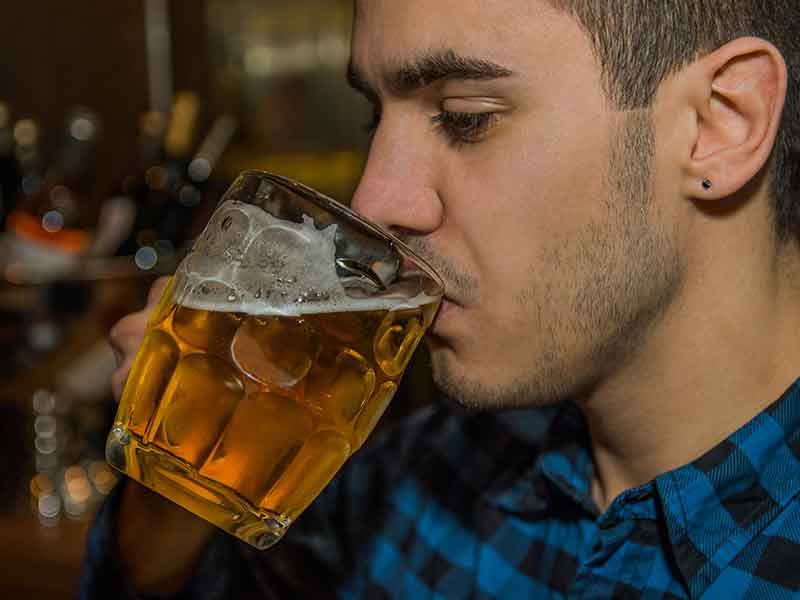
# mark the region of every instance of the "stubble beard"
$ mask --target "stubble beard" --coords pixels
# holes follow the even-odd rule
[[[667,231],[653,201],[652,177],[655,147],[652,121],[648,109],[625,114],[612,141],[605,197],[607,210],[603,217],[589,223],[580,234],[561,246],[543,251],[540,269],[529,269],[537,277],[517,296],[517,303],[531,325],[529,331],[519,333],[537,339],[535,355],[530,356],[530,368],[505,384],[487,384],[473,372],[465,373],[454,356],[445,356],[447,350],[431,352],[434,380],[442,392],[467,408],[476,410],[546,406],[589,395],[597,385],[631,360],[679,292],[683,278],[684,264],[671,232]],[[487,365],[494,358],[486,356]]]

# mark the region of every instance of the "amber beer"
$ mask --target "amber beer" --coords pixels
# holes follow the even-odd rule
[[[110,462],[137,480],[229,532],[257,546],[266,547],[274,541],[273,528],[284,529],[315,498],[351,454],[362,445],[394,395],[400,377],[436,310],[434,302],[396,311],[387,309],[285,316],[255,315],[199,309],[175,304],[168,292],[152,317],[120,404],[117,424],[112,434],[125,439],[124,450],[116,457],[109,453]]]
[[[178,268],[146,328],[145,337],[127,381],[105,451],[109,463],[136,480],[260,549],[277,542],[290,524],[322,490],[350,455],[363,444],[397,390],[398,382],[422,336],[431,323],[442,294],[441,280],[419,257],[397,240],[338,204],[295,182],[257,171],[241,175],[226,194],[194,248]]]

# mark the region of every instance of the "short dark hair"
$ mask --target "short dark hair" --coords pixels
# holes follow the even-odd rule
[[[661,81],[700,56],[742,36],[758,36],[773,43],[783,55],[789,71],[789,83],[785,107],[770,165],[772,205],[775,229],[780,240],[800,239],[800,112],[800,0],[548,0],[554,7],[572,14],[588,33],[602,70],[606,94],[618,109],[633,109],[650,107]]]

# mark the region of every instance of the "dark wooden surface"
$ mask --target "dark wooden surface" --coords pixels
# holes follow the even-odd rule
[[[45,150],[51,155],[59,142],[68,108],[78,105],[86,106],[98,112],[104,121],[103,148],[98,166],[97,187],[108,186],[114,174],[124,172],[135,160],[137,115],[147,108],[147,84],[142,7],[139,0],[66,3],[55,0],[30,0],[4,3],[3,17],[0,21],[0,98],[10,103],[15,117],[33,117],[43,125]]]
[[[68,108],[78,105],[86,106],[100,113],[104,124],[102,146],[96,171],[96,192],[100,197],[117,178],[130,171],[137,154],[137,131],[139,115],[149,107],[143,0],[115,0],[108,2],[64,2],[60,0],[27,0],[23,2],[4,2],[0,26],[0,99],[11,103],[15,118],[33,117],[42,123],[45,134],[44,145],[50,155],[58,144]],[[208,77],[204,3],[196,0],[171,0],[173,37],[174,89],[192,89],[207,100],[211,84]]]

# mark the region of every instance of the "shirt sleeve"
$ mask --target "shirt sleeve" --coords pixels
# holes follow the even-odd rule
[[[101,507],[89,531],[78,596],[79,600],[98,600],[112,598],[119,600],[221,600],[229,597],[237,578],[237,571],[241,568],[236,562],[234,545],[222,531],[214,536],[197,565],[194,576],[183,591],[173,596],[147,596],[138,594],[124,573],[116,541],[116,522],[125,481],[115,488]]]
[[[159,600],[213,600],[234,598],[238,600],[300,598],[338,598],[343,593],[349,597],[359,597],[356,583],[364,578],[366,565],[356,557],[364,554],[382,513],[379,508],[391,486],[390,481],[405,470],[405,459],[414,451],[416,434],[423,430],[421,426],[430,415],[428,411],[421,411],[427,413],[408,420],[403,427],[393,427],[383,435],[374,435],[367,446],[350,459],[340,472],[289,529],[284,538],[270,549],[260,551],[221,531],[217,533],[201,558],[187,587],[179,595],[155,597]],[[90,530],[79,593],[80,600],[155,600],[137,594],[123,572],[117,548],[115,527],[124,480],[104,503]]]
[[[341,484],[336,478],[289,530],[284,539],[270,549],[259,551],[234,537],[220,531],[215,534],[194,570],[194,574],[183,591],[175,595],[146,596],[138,593],[124,572],[116,538],[116,526],[125,480],[116,487],[101,507],[89,531],[78,596],[79,600],[172,600],[275,599],[309,597],[322,598],[335,597],[344,567],[347,526],[335,513],[335,505],[341,501]]]

